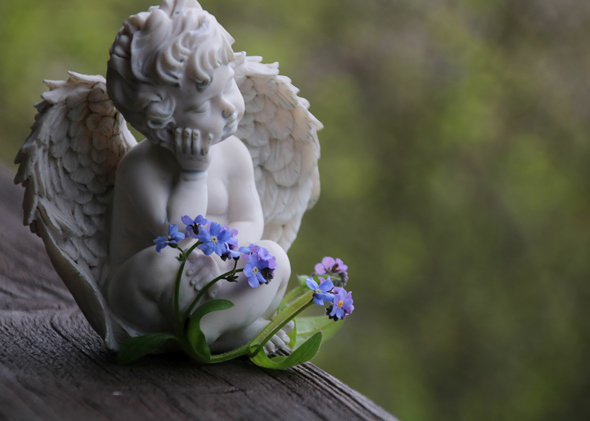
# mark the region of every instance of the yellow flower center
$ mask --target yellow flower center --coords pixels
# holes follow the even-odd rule
[[[253,273],[256,274],[258,273],[258,268],[256,267],[255,266],[252,270]]]
[[[321,293],[322,292],[319,288],[314,291],[317,293]]]
[[[337,304],[337,305],[339,308],[343,306],[344,303],[343,300],[340,300]]]
[[[216,236],[212,236],[211,238],[211,242],[216,243],[217,243],[218,240]]]

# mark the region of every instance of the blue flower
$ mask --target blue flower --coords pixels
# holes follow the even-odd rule
[[[324,275],[332,275],[337,276],[341,279],[335,282],[335,286],[344,287],[348,280],[348,266],[344,264],[342,260],[338,258],[335,259],[327,256],[322,259],[321,263],[315,264],[315,271],[311,276]]]
[[[152,242],[156,243],[156,251],[160,253],[162,249],[169,245],[175,248],[179,241],[180,240],[185,238],[185,235],[183,233],[179,233],[177,225],[173,224],[169,224],[169,229],[168,236],[166,237],[159,236]]]
[[[329,317],[335,321],[342,319],[348,315],[351,314],[354,309],[353,300],[351,296],[351,292],[344,291],[344,288],[335,287],[334,290],[333,305],[327,308],[326,313]]]
[[[208,256],[214,253],[218,254],[220,256],[224,254],[227,250],[226,242],[231,238],[231,232],[222,229],[221,225],[215,222],[211,222],[207,227],[201,226],[199,230],[199,234],[197,235],[197,239],[202,242],[198,247],[204,254]]]
[[[240,248],[240,252],[244,253],[244,257],[248,261],[243,270],[248,280],[249,285],[253,288],[257,288],[261,284],[265,284],[271,281],[274,276],[274,271],[277,267],[276,260],[268,251],[267,249],[251,244],[248,248],[244,247]]]
[[[313,300],[315,304],[320,305],[324,305],[325,302],[332,303],[334,296],[330,292],[333,288],[333,284],[330,278],[326,279],[319,277],[320,281],[319,286],[316,281],[309,277],[306,281],[307,286],[314,291]]]
[[[186,237],[197,238],[199,231],[199,226],[207,225],[210,222],[201,215],[198,215],[194,220],[187,215],[181,217],[182,222],[186,225]]]
[[[243,258],[247,260],[249,255],[252,254],[258,254],[260,247],[254,244],[251,244],[247,247],[240,247],[239,249],[243,254]]]
[[[225,230],[230,232],[230,239],[226,243],[226,251],[221,257],[224,261],[230,258],[232,258],[236,260],[239,259],[241,252],[238,248],[238,240],[236,237],[238,233],[238,229],[230,229],[226,224],[224,227]]]

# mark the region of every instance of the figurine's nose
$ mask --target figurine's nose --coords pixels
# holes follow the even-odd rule
[[[236,107],[231,103],[227,101],[224,101],[223,111],[222,112],[222,116],[225,118],[227,118],[234,114]]]

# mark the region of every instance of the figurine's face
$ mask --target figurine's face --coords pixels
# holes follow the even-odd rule
[[[235,133],[239,122],[244,113],[244,100],[234,79],[234,72],[230,65],[222,65],[214,70],[211,84],[199,91],[193,80],[184,80],[181,86],[176,93],[176,107],[173,115],[176,125],[176,129],[188,129],[192,131],[199,130],[201,138],[206,139],[210,136],[212,145],[220,142]]]

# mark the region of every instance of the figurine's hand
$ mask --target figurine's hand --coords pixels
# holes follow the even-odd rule
[[[189,284],[196,292],[200,292],[207,284],[219,275],[219,270],[216,263],[214,262],[212,257],[194,253],[189,258],[189,267],[186,274],[189,279]],[[215,298],[221,286],[218,282],[210,287],[207,292],[211,298]]]
[[[207,135],[203,134],[197,129],[184,128],[177,128],[175,131],[175,154],[178,162],[183,170],[192,171],[203,171],[207,169],[210,163],[210,157],[209,150],[212,140],[212,134]]]

